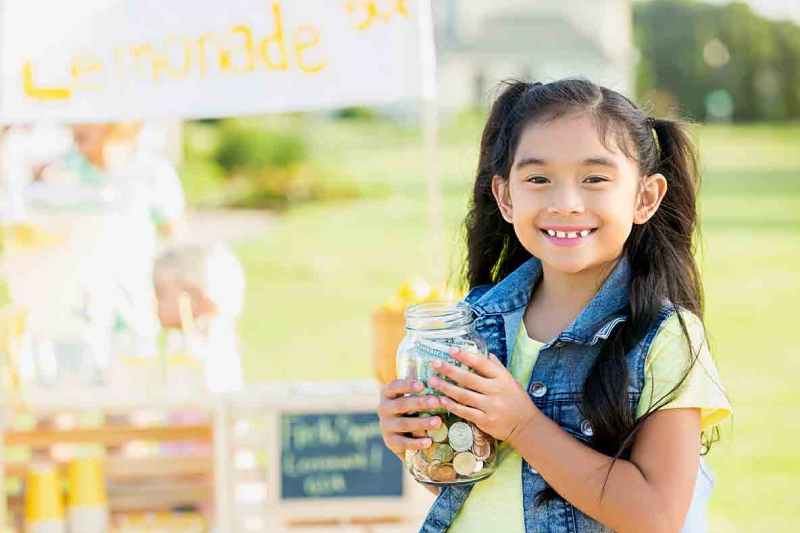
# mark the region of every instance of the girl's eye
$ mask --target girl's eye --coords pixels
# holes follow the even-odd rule
[[[527,179],[528,182],[536,184],[544,184],[548,182],[547,178],[539,176],[533,176],[533,177]]]
[[[588,178],[584,181],[587,183],[594,184],[605,182],[608,181],[607,179],[602,177],[597,176],[593,176]]]

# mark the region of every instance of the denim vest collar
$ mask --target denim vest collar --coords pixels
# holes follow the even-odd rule
[[[615,326],[627,318],[626,309],[628,302],[628,292],[631,276],[629,260],[623,255],[596,295],[575,319],[555,340],[558,341],[592,345],[608,337]],[[491,288],[471,304],[477,317],[509,313],[527,305],[533,288],[543,273],[541,261],[537,258],[532,257],[499,283]]]

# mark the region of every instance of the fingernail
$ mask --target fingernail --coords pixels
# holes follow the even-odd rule
[[[429,378],[429,384],[433,387],[437,386],[439,383],[439,379],[435,376],[433,376]]]
[[[413,389],[419,391],[423,389],[423,385],[422,382],[417,381],[413,383]]]
[[[432,407],[435,406],[436,406],[437,402],[436,398],[429,398],[427,402],[428,405]]]
[[[440,421],[438,417],[434,417],[430,419],[430,426],[433,427],[437,427]]]
[[[428,438],[424,439],[424,445],[427,447],[431,446],[432,442],[431,439],[426,439]]]
[[[449,404],[449,399],[445,397],[442,397],[440,400],[443,405],[445,405]]]
[[[451,347],[449,350],[449,354],[452,355],[453,355],[457,354],[460,350],[459,348],[455,347]]]

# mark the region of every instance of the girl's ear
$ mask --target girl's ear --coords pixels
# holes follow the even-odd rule
[[[492,181],[492,191],[499,208],[504,219],[509,223],[513,223],[513,214],[509,191],[508,190],[509,182],[498,175],[494,175]]]
[[[657,173],[640,180],[639,189],[635,203],[633,224],[644,224],[656,213],[667,191],[667,180],[661,173]]]

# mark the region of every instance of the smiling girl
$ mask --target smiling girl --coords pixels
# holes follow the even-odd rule
[[[422,532],[684,532],[703,531],[713,476],[701,457],[718,437],[718,426],[731,412],[705,339],[701,282],[694,256],[699,180],[696,155],[684,123],[650,117],[621,94],[583,80],[563,80],[547,84],[510,82],[497,99],[484,129],[472,202],[466,219],[467,261],[463,269],[477,330],[488,342],[490,359],[452,349],[451,356],[475,370],[474,374],[441,361],[434,368],[457,384],[433,376],[428,383],[444,396],[403,396],[423,389],[420,382],[399,379],[385,385],[379,411],[386,445],[397,454],[430,446],[432,440],[408,434],[441,426],[441,417],[415,418],[403,415],[441,403],[452,413],[470,421],[500,441],[499,466],[491,478],[471,486],[442,488],[423,525]]]

